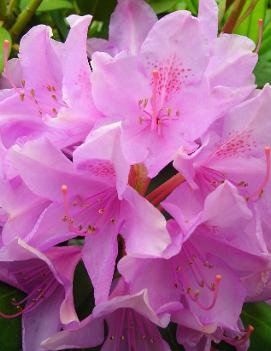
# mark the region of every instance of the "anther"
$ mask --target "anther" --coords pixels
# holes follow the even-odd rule
[[[263,19],[259,19],[258,22],[258,34],[259,32],[258,39],[258,43],[255,51],[258,55],[259,52],[262,40],[263,28]]]
[[[254,330],[254,327],[251,325],[250,324],[247,328],[247,334],[248,332],[250,336],[251,334]]]
[[[87,228],[87,233],[92,234],[96,231],[96,228],[94,226],[88,225]]]
[[[63,195],[67,195],[68,189],[67,185],[63,184],[61,187],[61,192],[62,190]]]
[[[35,91],[33,87],[30,91],[30,94],[34,99],[35,95]]]
[[[148,104],[148,98],[144,98],[143,103],[143,107],[146,108]]]
[[[152,77],[155,83],[156,83],[159,78],[159,71],[156,69],[155,68],[152,72]]]
[[[219,274],[218,273],[215,277],[215,281],[216,285],[220,283],[222,279],[222,276]]]

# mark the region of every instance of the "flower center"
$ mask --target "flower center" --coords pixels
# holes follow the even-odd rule
[[[195,247],[190,243],[185,243],[182,250],[182,255],[177,256],[177,264],[174,270],[175,280],[175,288],[182,290],[189,300],[197,304],[202,310],[211,310],[215,305],[217,300],[220,284],[222,277],[220,274],[214,274],[214,279],[211,281],[206,277],[210,275],[210,272],[214,267],[209,261],[205,260]]]
[[[165,107],[161,101],[161,97],[159,88],[160,86],[160,76],[158,70],[152,70],[152,95],[150,99],[146,98],[139,100],[138,104],[140,109],[142,113],[139,119],[140,124],[145,123],[150,124],[151,131],[155,131],[161,137],[163,133],[162,130],[163,126],[167,126],[170,121],[175,121],[179,119],[180,113],[177,109],[174,113],[169,106]]]
[[[108,327],[109,329],[107,343],[110,343],[112,351],[124,350],[131,351],[140,351],[143,349],[155,348],[155,345],[160,337],[160,335],[156,327],[150,322],[145,318],[131,309],[127,308],[116,312],[108,318]],[[119,323],[114,322],[118,319]]]
[[[12,272],[20,283],[23,290],[27,293],[26,297],[19,301],[13,298],[10,303],[18,310],[12,314],[7,314],[1,311],[0,312],[0,317],[2,318],[9,319],[17,317],[24,313],[32,311],[33,309],[51,295],[55,290],[58,286],[59,283],[57,282],[52,273],[46,264],[42,262],[35,260],[31,260],[27,262],[27,266],[22,263],[22,269],[17,270]]]
[[[270,158],[271,150],[269,146],[266,146],[264,150],[265,156],[265,174],[263,179],[255,191],[251,194],[248,190],[249,183],[245,180],[237,181],[231,179],[231,177],[220,171],[216,170],[211,167],[202,166],[200,167],[201,171],[199,175],[202,181],[206,183],[208,187],[215,188],[224,183],[226,179],[236,186],[247,201],[251,200],[254,201],[262,197],[264,192],[264,189],[267,185],[269,181],[270,177],[270,169],[271,165]],[[216,151],[215,155],[219,158],[234,157],[235,155],[239,156],[241,153],[246,152],[246,146],[240,141],[237,143],[226,142],[230,145],[224,148],[224,146]],[[248,144],[250,152],[250,144]],[[241,152],[239,148],[241,144]]]
[[[61,98],[61,92],[56,88],[54,84],[46,83],[41,86],[37,91],[32,87],[27,87],[26,81],[24,80],[21,81],[21,87],[17,87],[13,80],[8,67],[8,61],[9,41],[5,39],[4,44],[4,65],[6,77],[11,86],[14,90],[19,96],[22,103],[27,102],[34,106],[38,113],[40,117],[56,117],[60,108],[65,106]]]
[[[110,224],[112,225],[116,223],[119,212],[119,203],[115,189],[107,189],[86,198],[79,196],[74,197],[71,202],[68,198],[68,188],[66,185],[62,185],[61,190],[63,195],[64,207],[64,214],[63,221],[67,223],[69,231],[81,236],[92,234],[102,229],[105,225]]]
[[[151,73],[151,82],[152,92],[150,98],[141,98],[138,103],[141,113],[139,119],[140,123],[149,125],[152,131],[156,132],[159,136],[163,136],[164,127],[168,127],[173,121],[178,121],[181,114],[180,109],[175,107],[178,104],[180,99],[174,99],[175,96],[181,93],[183,87],[187,84],[189,79],[193,77],[192,69],[188,67],[184,67],[183,63],[179,60],[175,54],[174,54],[159,62],[150,56],[146,56],[145,66],[147,71]]]

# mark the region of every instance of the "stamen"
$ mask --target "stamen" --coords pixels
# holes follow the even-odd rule
[[[265,153],[266,171],[265,176],[259,188],[255,193],[248,197],[248,201],[249,199],[254,200],[256,200],[263,195],[263,193],[264,189],[268,182],[270,178],[270,172],[271,160],[270,162],[271,148],[268,146],[266,146],[265,149]]]
[[[198,290],[193,294],[192,289],[187,290],[187,293],[192,301],[196,303],[202,309],[208,311],[206,310],[210,310],[214,307],[217,300],[220,283],[222,279],[222,276],[218,274],[217,276],[216,274],[215,280],[213,284],[213,289],[212,289],[214,293],[213,295],[213,299],[210,305],[208,306],[203,305],[198,299],[198,298],[200,294]]]
[[[0,318],[8,319],[12,319],[22,315],[22,314],[30,311],[38,305],[44,298],[49,296],[55,289],[57,285],[57,283],[54,278],[53,278],[46,281],[42,280],[43,281],[33,288],[33,289],[26,297],[19,301],[17,301],[13,298],[10,303],[17,308],[18,312],[11,314],[7,314],[1,311],[0,312]],[[25,302],[27,305],[23,307],[20,305],[24,304]],[[41,278],[41,276],[37,275],[37,277]]]
[[[159,74],[158,70],[154,70],[152,71],[152,75],[153,91],[151,100],[152,112],[153,112],[152,116],[151,125],[151,129],[152,131],[156,130],[157,124],[157,116],[158,112],[157,107],[157,94],[159,78]]]
[[[18,90],[11,77],[8,67],[9,48],[9,44],[10,44],[9,40],[4,40],[4,67],[6,76],[9,82],[13,89],[14,88],[18,93]]]
[[[61,187],[61,191],[63,195],[64,209],[64,214],[66,217],[70,217],[69,214],[68,197],[67,199],[68,190],[68,186],[64,184]]]
[[[35,306],[36,302],[32,302],[34,303],[30,304],[26,307],[22,309],[20,308],[19,312],[12,314],[7,314],[1,311],[0,312],[0,318],[7,319],[12,319],[20,316],[24,313],[29,311],[30,310]]]
[[[118,209],[118,206],[113,206],[116,199],[116,192],[108,189],[102,191],[87,198],[82,198],[77,194],[76,199],[72,199],[68,200],[68,187],[64,183],[61,187],[61,191],[63,195],[64,213],[62,220],[68,224],[69,231],[74,233],[80,236],[85,235],[92,234],[99,231],[101,227],[108,224],[115,224],[117,220],[116,218]],[[88,221],[88,213],[85,211],[91,211],[91,214],[96,216],[92,219],[93,223],[83,223]],[[71,203],[72,209],[70,206]]]
[[[244,334],[242,336],[238,336],[236,337],[234,342],[231,344],[235,345],[238,345],[243,344],[248,340],[249,340],[250,337],[254,330],[254,327],[252,325],[248,325],[247,329],[245,331],[244,329]]]
[[[259,31],[258,39],[258,43],[255,51],[258,55],[259,52],[262,40],[263,28],[263,19],[259,19],[258,22],[258,33]]]
[[[252,325],[248,325],[247,330],[247,340],[249,338],[254,331],[255,330],[253,326]]]

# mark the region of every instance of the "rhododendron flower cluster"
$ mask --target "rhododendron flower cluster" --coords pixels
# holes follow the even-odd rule
[[[50,28],[42,25],[35,26],[22,38],[18,58],[7,61],[9,41],[5,42],[5,69],[1,79],[0,106],[0,280],[25,292],[25,299],[10,301],[15,313],[0,312],[1,319],[22,316],[23,351],[58,350],[101,346],[102,351],[165,351],[171,349],[160,332],[171,323],[177,324],[176,339],[188,351],[210,351],[214,345],[224,341],[241,351],[248,350],[252,326],[245,327],[239,317],[245,302],[264,301],[271,298],[270,252],[271,248],[271,192],[270,169],[271,121],[270,117],[271,89],[268,84],[261,90],[256,89],[253,71],[258,58],[254,43],[248,38],[230,34],[218,34],[218,10],[215,0],[200,0],[197,18],[187,11],[176,11],[158,20],[150,6],[142,0],[119,0],[111,19],[108,40],[86,37],[91,16],[69,16],[70,31],[64,44],[53,40]],[[74,303],[73,290],[75,267],[82,258],[94,290],[95,308],[85,319],[79,320]]]

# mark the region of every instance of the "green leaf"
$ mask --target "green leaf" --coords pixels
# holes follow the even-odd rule
[[[259,54],[262,55],[265,53],[270,52],[271,40],[271,9],[268,9],[266,12],[266,16],[264,24],[263,32],[263,36],[261,45],[260,49]]]
[[[72,2],[68,0],[43,0],[39,7],[38,6],[37,12],[44,12],[62,9],[72,9],[74,8]],[[30,1],[31,0],[20,0],[20,9],[21,11],[27,6]]]
[[[198,11],[198,0],[185,0],[187,1],[188,9],[189,10],[190,10],[193,15],[197,15]]]
[[[94,20],[108,23],[111,15],[117,3],[117,0],[76,0],[78,7],[80,10],[81,14],[92,14]]]
[[[160,332],[163,338],[168,344],[170,348],[171,351],[184,351],[184,347],[177,342],[176,337],[177,325],[174,323],[170,323],[167,328],[160,328]]]
[[[170,10],[175,6],[178,4],[178,0],[148,0],[149,3],[157,14],[158,14],[169,11]]]
[[[88,274],[82,261],[76,266],[73,289],[75,307],[79,318],[81,320],[88,316],[92,311],[94,307],[95,303],[94,298],[94,292],[93,287],[90,281]]]
[[[255,68],[254,73],[256,77],[256,82],[258,87],[261,88],[267,83],[271,83],[271,62],[263,58],[260,58]]]
[[[236,349],[232,346],[224,342],[219,343],[221,344],[216,345],[216,349],[222,351],[236,351]]]
[[[50,12],[50,16],[51,16],[61,36],[64,42],[68,34],[69,30],[68,24],[66,22],[60,10],[55,10]]]
[[[218,4],[218,12],[219,24],[221,23],[225,14],[226,8],[226,0],[220,0]]]
[[[21,318],[18,317],[13,319],[4,319],[0,318],[0,338],[1,344],[0,349],[6,351],[21,351]],[[5,284],[0,283],[0,310],[8,314],[14,313],[14,308],[10,303],[13,297],[18,300],[23,298],[24,294],[17,290]]]
[[[254,303],[246,304],[242,312],[241,318],[246,326],[250,324],[254,327],[254,331],[251,336],[251,345],[249,351],[271,351],[271,306],[263,302],[259,303]]]
[[[43,0],[37,11],[39,12],[43,12],[55,10],[64,9],[73,9],[73,5],[70,1],[66,0],[53,0],[55,1],[49,0]]]
[[[9,52],[10,54],[12,44],[12,40],[10,35],[8,31],[5,28],[1,27],[0,28],[0,74],[3,70],[4,66],[4,42],[5,40],[9,40],[10,43],[9,48]]]
[[[21,11],[27,6],[30,1],[31,0],[20,0],[20,6],[19,6]]]

